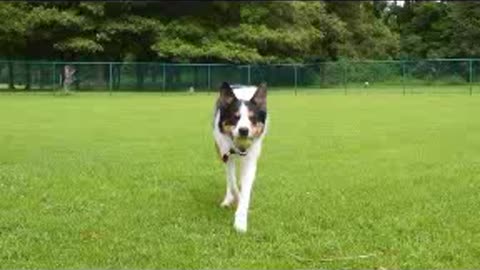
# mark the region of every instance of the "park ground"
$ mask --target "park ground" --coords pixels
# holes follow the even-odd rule
[[[45,94],[0,94],[0,265],[4,268],[343,268],[474,268],[480,265],[480,113],[480,95],[467,95],[468,87],[460,94],[411,93],[404,96],[399,88],[392,94],[358,91],[358,95],[345,95],[341,92],[324,95],[312,91],[271,93],[268,102],[271,125],[263,150],[253,194],[248,234],[242,235],[233,231],[233,210],[219,208],[225,189],[223,166],[216,155],[211,133],[211,118],[215,96],[211,94],[141,94],[75,93],[68,96]]]

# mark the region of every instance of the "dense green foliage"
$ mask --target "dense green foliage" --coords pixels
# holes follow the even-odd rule
[[[12,59],[115,60],[186,62],[214,62],[253,63],[328,60],[336,60],[340,58],[369,59],[425,58],[438,57],[477,57],[480,53],[475,43],[480,35],[480,3],[410,1],[401,6],[391,2],[366,1],[358,2],[175,2],[55,3],[0,3],[0,58]]]

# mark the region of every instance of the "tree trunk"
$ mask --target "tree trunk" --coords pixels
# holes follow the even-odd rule
[[[39,83],[39,89],[42,90],[43,90],[45,79],[46,77],[47,79],[47,74],[43,68],[38,71],[37,70],[37,75],[38,79],[37,79]]]
[[[158,82],[157,81],[158,66],[155,64],[154,63],[151,67],[151,71],[152,81],[154,83]]]
[[[120,74],[121,64],[117,63],[113,63],[115,64],[112,64],[112,86],[114,90],[118,90],[120,87]],[[114,61],[116,60],[112,60],[110,61]]]
[[[7,63],[8,69],[8,87],[10,90],[14,90],[15,89],[14,82],[14,66],[12,61],[8,61],[8,65]]]
[[[137,83],[137,88],[139,89],[143,89],[144,83],[144,74],[143,65],[141,64],[136,64]]]
[[[97,75],[96,84],[100,86],[105,82],[106,82],[106,86],[108,90],[109,85],[107,77],[109,73],[108,72],[108,63],[106,66],[99,64],[98,63],[97,70]]]
[[[26,62],[25,65],[25,90],[30,90],[31,88],[31,64],[28,62]]]
[[[75,71],[74,75],[73,75],[75,79],[74,78],[74,83],[76,91],[80,91],[81,87],[80,82],[81,84],[79,77],[79,69],[81,66],[82,65],[76,66],[78,65],[71,65],[74,67]]]
[[[194,66],[194,87],[197,88],[198,86],[198,67],[196,66]]]

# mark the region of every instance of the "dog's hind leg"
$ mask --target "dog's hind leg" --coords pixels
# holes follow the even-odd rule
[[[225,165],[226,171],[227,186],[225,198],[221,204],[222,207],[228,207],[232,205],[234,203],[238,201],[239,193],[237,185],[235,159],[233,158],[229,158]]]

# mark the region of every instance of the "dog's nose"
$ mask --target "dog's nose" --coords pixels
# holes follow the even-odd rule
[[[244,136],[244,137],[248,136],[249,132],[249,129],[244,127],[240,128],[239,129],[239,134],[240,136]]]

